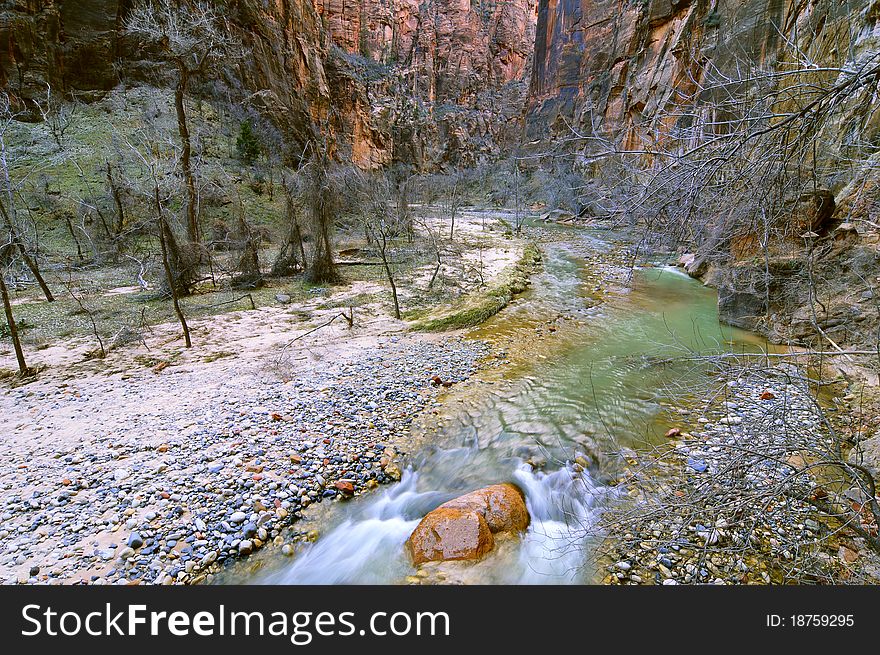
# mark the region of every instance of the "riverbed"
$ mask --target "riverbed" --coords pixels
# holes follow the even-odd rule
[[[592,548],[602,536],[598,528],[599,517],[618,492],[612,483],[626,449],[648,448],[663,437],[667,404],[699,387],[705,372],[690,365],[645,368],[645,357],[759,348],[764,344],[757,336],[719,324],[715,293],[673,268],[660,265],[630,270],[617,249],[603,233],[571,230],[543,245],[544,265],[529,291],[496,316],[465,336],[490,344],[494,357],[506,359],[507,366],[490,369],[444,402],[441,413],[420,425],[419,447],[411,451],[401,482],[353,501],[334,503],[313,524],[320,527],[315,543],[301,541],[290,559],[277,553],[231,570],[217,580],[266,584],[407,583],[595,583],[602,577]],[[432,564],[414,569],[402,546],[423,515],[448,499],[485,485],[509,480],[523,488],[532,522],[523,538],[506,541],[481,562]]]

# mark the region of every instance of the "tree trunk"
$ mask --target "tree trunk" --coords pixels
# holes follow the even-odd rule
[[[121,197],[118,187],[116,185],[112,175],[112,170],[109,160],[106,166],[106,174],[108,182],[117,212],[117,218],[115,228],[117,236],[122,233],[125,221],[125,215]]]
[[[455,221],[458,205],[458,189],[456,184],[452,190],[450,201],[451,220],[450,235],[450,240],[452,240],[454,233]]]
[[[195,244],[200,243],[200,234],[197,211],[197,196],[191,161],[192,150],[190,133],[188,127],[184,101],[189,79],[189,73],[184,64],[178,66],[180,76],[175,91],[175,105],[178,127],[182,150],[181,159],[181,168],[186,189],[186,214],[188,239]]]
[[[0,271],[0,294],[1,294],[11,339],[13,344],[19,368],[20,375],[23,377],[29,374],[29,369],[26,363],[13,314],[8,291],[3,274]]]
[[[75,244],[79,261],[82,262],[84,258],[81,245],[77,236],[71,220],[69,216],[65,212],[65,220],[69,233]]]
[[[158,218],[159,226],[159,234],[164,270],[175,313],[180,323],[183,333],[186,347],[190,348],[192,345],[190,334],[187,322],[179,303],[177,285],[169,258],[166,233],[169,229],[164,219],[163,210],[160,197],[158,183],[155,188],[154,200]]]
[[[28,254],[24,246],[16,237],[16,244],[25,263],[31,271],[42,290],[47,301],[52,303],[55,299],[39,270],[36,263]]]
[[[396,319],[400,320],[401,316],[396,285],[394,279],[387,257],[387,242],[385,234],[382,234],[381,248],[380,252],[384,268],[391,288],[395,314]]]
[[[13,242],[19,250],[25,263],[31,271],[42,290],[48,302],[54,302],[54,297],[40,272],[36,263],[27,253],[20,239],[13,223],[8,214],[5,206],[0,199],[0,212],[9,231]]]
[[[521,232],[520,209],[520,200],[519,196],[520,188],[519,174],[520,174],[518,163],[515,163],[514,172],[515,210],[515,232],[518,236]]]
[[[438,250],[436,264],[427,288],[430,292],[432,289],[435,282],[441,267],[441,262]]]
[[[315,283],[333,283],[337,281],[336,265],[333,258],[332,243],[330,233],[330,219],[326,211],[321,207],[318,217],[318,234],[315,239],[315,246],[310,268],[308,272],[308,279]]]

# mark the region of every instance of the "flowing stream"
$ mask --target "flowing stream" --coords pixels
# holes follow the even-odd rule
[[[533,278],[533,288],[471,335],[492,342],[495,351],[509,349],[510,364],[481,376],[485,380],[445,405],[440,427],[412,457],[400,483],[347,503],[334,503],[324,516],[328,526],[315,543],[304,544],[291,560],[280,556],[248,581],[268,584],[399,583],[416,573],[402,546],[423,515],[448,499],[488,484],[512,480],[523,489],[532,521],[528,532],[520,539],[507,540],[477,565],[456,563],[441,579],[469,583],[588,583],[598,581],[590,556],[590,535],[614,488],[605,484],[614,464],[613,451],[644,446],[662,438],[664,403],[687,392],[703,373],[689,364],[646,367],[642,356],[675,356],[690,350],[705,352],[762,346],[754,335],[719,325],[715,293],[673,268],[638,268],[628,280],[618,268],[616,288],[597,305],[591,298],[600,277],[595,275],[595,256],[609,249],[599,236],[581,232],[573,239],[544,246],[544,269]]]

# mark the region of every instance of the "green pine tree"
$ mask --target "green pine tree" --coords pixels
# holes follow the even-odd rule
[[[247,164],[253,164],[260,154],[261,149],[259,140],[251,124],[250,120],[246,120],[241,123],[239,134],[236,141],[236,147],[238,154],[240,160]]]

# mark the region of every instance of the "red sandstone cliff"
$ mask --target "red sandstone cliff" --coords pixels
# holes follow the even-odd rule
[[[289,143],[302,143],[321,131],[339,158],[350,158],[359,166],[370,168],[402,162],[426,169],[449,163],[473,164],[498,152],[498,142],[521,122],[525,82],[530,70],[535,18],[532,0],[493,1],[337,0],[229,0],[227,15],[248,56],[223,73],[231,85],[252,97],[259,109],[277,124]],[[96,0],[86,3],[69,0],[17,0],[0,5],[0,83],[25,107],[29,99],[43,97],[48,83],[55,93],[75,93],[84,99],[106,92],[121,82],[156,81],[150,64],[132,49],[120,29],[132,0]]]
[[[360,55],[384,64],[397,66],[419,92],[430,101],[468,102],[485,90],[523,79],[528,75],[530,58],[534,43],[534,0],[428,0],[315,0],[318,10],[325,19],[334,42],[347,52]]]

